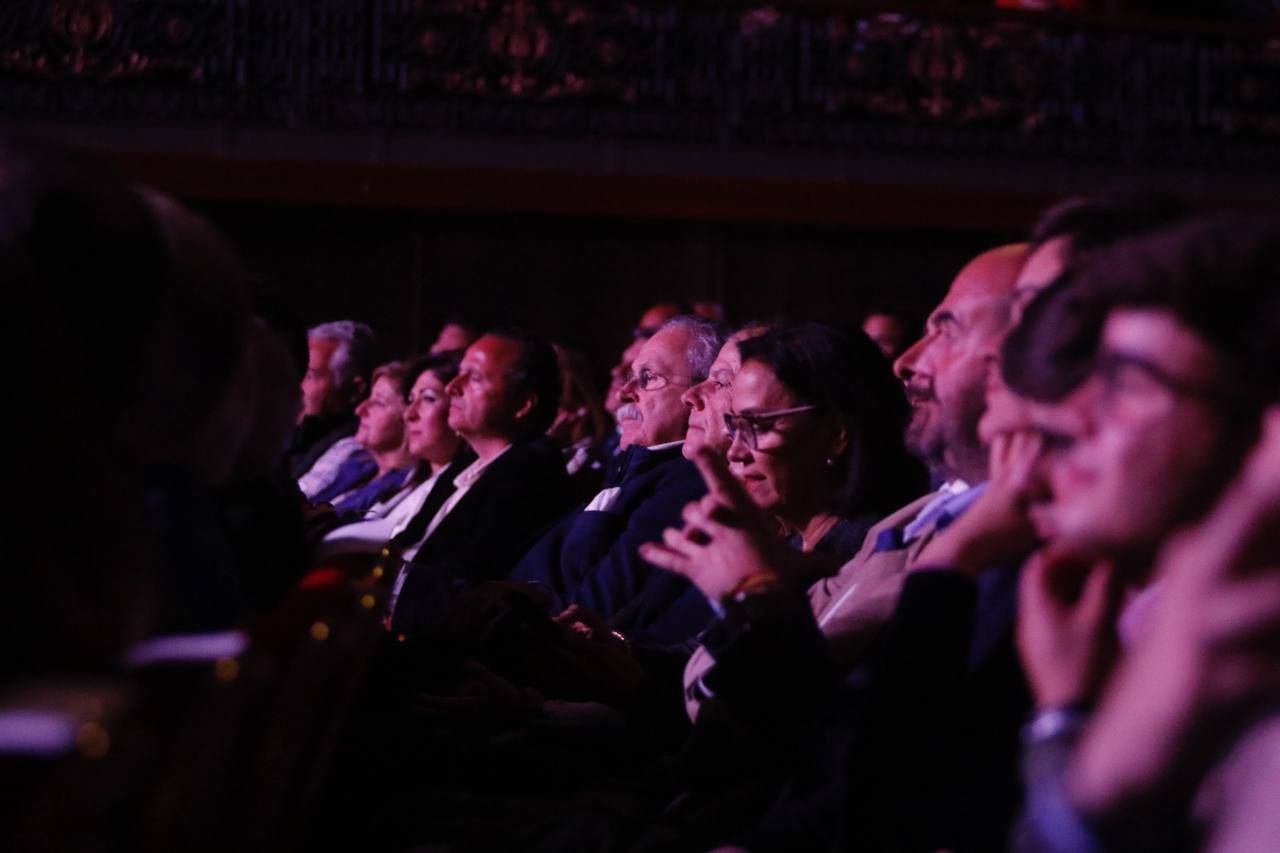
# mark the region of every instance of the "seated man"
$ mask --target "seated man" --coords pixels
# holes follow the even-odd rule
[[[393,583],[390,605],[391,626],[399,633],[409,633],[437,622],[456,592],[482,581],[506,578],[533,541],[569,508],[571,499],[567,476],[559,453],[543,439],[559,405],[560,381],[556,356],[550,345],[517,330],[486,333],[465,351],[458,376],[445,386],[450,398],[448,424],[470,447],[477,459],[453,479],[453,491],[431,518],[419,538],[403,549],[407,560]]]
[[[336,480],[343,464],[359,451],[360,447],[354,436],[359,423],[354,410],[369,391],[368,377],[376,362],[374,333],[367,325],[347,320],[321,324],[308,332],[308,366],[301,383],[303,407],[288,450],[288,464],[304,495],[310,500]]]
[[[604,409],[615,421],[616,429],[607,436],[601,445],[600,455],[606,458],[616,454],[619,450],[621,424],[616,422],[616,412],[623,403],[620,395],[623,384],[627,381],[630,367],[641,346],[667,321],[683,313],[680,306],[673,303],[660,303],[650,307],[642,314],[632,332],[633,339],[622,352],[617,364],[610,369],[610,382],[604,395]]]
[[[1058,761],[1041,749],[1071,742],[1109,669],[1109,651],[1130,632],[1142,633],[1147,595],[1161,608],[1161,592],[1148,579],[1157,554],[1180,525],[1202,518],[1238,471],[1261,430],[1263,413],[1277,402],[1275,306],[1276,235],[1245,220],[1227,218],[1188,224],[1116,246],[1089,260],[1067,289],[1056,288],[1028,308],[1027,324],[1006,348],[1006,373],[1014,387],[1060,401],[1041,416],[1059,448],[1036,465],[1051,492],[1047,502],[1025,466],[1003,465],[982,499],[919,555],[874,664],[839,701],[848,703],[830,724],[844,730],[840,797],[825,814],[871,848],[993,850],[1007,838],[1011,783],[990,771],[1009,762],[992,746],[1014,741],[1021,717],[1001,693],[1011,688],[1009,663],[978,669],[974,662],[995,640],[982,603],[989,598],[993,566],[1020,555],[1033,525],[1053,546],[1031,561],[1022,580],[1019,636],[1028,674],[1043,713],[1026,731],[1037,769],[1029,830],[1052,842],[1027,849],[1083,849],[1087,833],[1066,824],[1062,798],[1042,776]],[[744,691],[757,703],[778,692],[822,704],[820,682],[834,685],[812,617],[766,573],[722,600],[740,634],[724,647],[715,688],[722,695]],[[1078,808],[1096,807],[1129,779],[1100,781],[1097,767],[1140,763],[1128,759],[1131,744],[1160,742],[1182,723],[1158,701],[1149,715],[1133,714],[1084,752],[1074,780]],[[1163,812],[1134,837],[1132,824],[1097,824],[1117,836],[1117,849],[1137,849],[1165,831],[1181,835]],[[752,838],[751,849],[766,849],[796,830],[794,813],[779,812],[771,832]],[[1150,590],[1132,601],[1118,627],[1114,619],[1120,586]],[[689,514],[686,535],[720,536],[720,527]],[[702,573],[700,584],[718,594],[728,590],[723,574]],[[1016,357],[1027,342],[1042,356],[1031,361]],[[763,706],[777,714],[785,705],[776,701]],[[813,717],[796,709],[791,723]]]
[[[914,411],[907,444],[945,481],[941,489],[889,516],[872,530],[859,554],[835,575],[814,585],[809,592],[810,604],[840,663],[845,666],[860,657],[894,608],[908,566],[932,540],[934,533],[954,521],[984,490],[967,488],[986,481],[989,443],[993,435],[1005,431],[1004,422],[1021,410],[989,369],[997,361],[996,352],[1008,330],[1017,323],[1026,302],[1094,250],[1177,219],[1182,208],[1168,197],[1118,194],[1071,198],[1046,210],[1033,227],[1026,253],[1007,248],[984,253],[962,270],[931,318],[927,336],[908,349],[894,366],[906,383]],[[696,715],[700,704],[697,680],[712,663],[704,650],[697,651],[686,672],[686,697],[691,715]]]
[[[1010,341],[1041,353],[1090,352],[1092,369],[1082,377],[1043,367],[1009,375],[1010,385],[1052,402],[1047,418],[1071,443],[1045,465],[1050,497],[1032,507],[1032,518],[1055,548],[1029,567],[1023,581],[1019,644],[1040,712],[1027,731],[1031,790],[1028,830],[1047,850],[1096,830],[1116,849],[1163,849],[1186,838],[1195,786],[1259,708],[1231,707],[1251,680],[1243,652],[1266,648],[1240,632],[1251,617],[1275,612],[1276,590],[1274,527],[1274,506],[1244,500],[1227,487],[1242,471],[1280,397],[1280,301],[1274,284],[1280,274],[1280,228],[1256,217],[1222,216],[1199,220],[1115,248],[1095,259],[1072,291],[1045,306],[1037,327]],[[1066,771],[1063,755],[1083,731],[1082,747],[1071,758],[1071,786],[1055,793],[1051,765]],[[1171,652],[1197,633],[1209,641],[1200,660]],[[1212,595],[1228,586],[1240,586],[1234,614]],[[1184,704],[1196,698],[1210,705],[1198,721]],[[1122,647],[1119,678],[1108,679],[1115,646]],[[1208,533],[1208,552],[1178,555]],[[1063,820],[1072,808],[1088,819],[1089,830]],[[1129,593],[1118,623],[1114,618],[1118,587]],[[1102,695],[1104,701],[1095,720],[1083,712]],[[1198,773],[1170,758],[1180,748]],[[1170,536],[1188,524],[1198,527],[1194,536]],[[1105,701],[1128,691],[1127,707]],[[1216,522],[1211,512],[1221,498],[1228,501]],[[1226,524],[1226,537],[1211,531]]]
[[[980,484],[986,479],[986,453],[977,435],[988,355],[1007,330],[1010,298],[1024,253],[1021,247],[1010,246],[985,252],[962,269],[931,319],[928,333],[902,356],[895,368],[906,383],[913,413],[907,437],[908,448],[945,481],[944,486],[897,511],[872,528],[858,554],[834,575],[813,585],[808,592],[811,606],[840,660],[850,661],[862,653],[893,610],[907,562],[932,540],[934,533],[957,515],[981,492]],[[706,690],[699,679],[714,663],[705,648],[694,652],[685,673],[686,700],[691,717],[696,717]],[[653,562],[679,571],[659,554]]]
[[[581,509],[562,520],[517,565],[512,578],[540,583],[550,590],[556,611],[574,603],[597,612],[621,631],[666,644],[684,641],[703,628],[711,615],[704,599],[683,579],[654,569],[638,557],[637,546],[658,536],[664,528],[678,524],[683,506],[706,492],[696,468],[680,455],[689,419],[681,395],[704,379],[722,341],[714,325],[692,317],[678,317],[667,322],[642,345],[631,366],[632,377],[622,387],[618,420],[622,428],[620,454],[612,460],[606,487]]]

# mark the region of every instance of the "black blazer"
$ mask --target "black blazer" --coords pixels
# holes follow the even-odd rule
[[[410,565],[392,617],[393,630],[408,634],[435,624],[454,594],[478,583],[507,577],[516,563],[536,540],[572,506],[571,490],[561,454],[541,440],[515,444],[491,465],[423,544]]]

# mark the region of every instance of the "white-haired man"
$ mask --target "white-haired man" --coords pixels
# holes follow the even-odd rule
[[[289,467],[303,493],[309,498],[324,489],[335,477],[339,468],[359,447],[354,435],[358,422],[353,410],[368,391],[368,374],[376,362],[376,341],[374,333],[368,325],[350,320],[343,320],[316,325],[308,331],[308,365],[301,382],[302,406],[288,453]]]

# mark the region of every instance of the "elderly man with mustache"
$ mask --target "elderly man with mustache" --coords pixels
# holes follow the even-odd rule
[[[719,327],[697,317],[681,316],[667,321],[641,345],[628,368],[630,376],[621,388],[617,418],[621,428],[621,452],[613,459],[602,491],[578,511],[565,518],[533,547],[517,566],[512,579],[535,582],[550,592],[556,608],[571,608],[561,620],[603,627],[601,620],[636,640],[666,645],[683,643],[707,625],[712,613],[706,601],[683,577],[655,570],[638,556],[637,546],[656,537],[666,527],[678,524],[683,506],[705,494],[705,486],[695,467],[681,453],[688,427],[689,410],[681,399],[688,389],[704,381],[723,340]]]

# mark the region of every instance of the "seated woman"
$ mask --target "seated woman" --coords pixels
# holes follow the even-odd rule
[[[730,470],[760,508],[774,518],[794,549],[828,556],[837,565],[855,554],[871,526],[884,515],[926,488],[925,472],[906,452],[902,439],[908,410],[903,391],[875,345],[861,332],[818,323],[782,325],[739,343],[742,365],[734,379],[724,427],[731,440],[727,455]]]
[[[417,479],[404,495],[395,500],[373,505],[364,519],[337,527],[326,534],[317,548],[316,556],[321,558],[343,554],[368,554],[377,552],[392,539],[409,528],[415,519],[423,515],[429,520],[452,489],[453,477],[470,458],[462,441],[447,425],[449,403],[444,386],[457,375],[461,354],[455,351],[426,356],[408,365],[399,377],[403,403],[402,428],[406,456],[417,463]],[[381,377],[374,382],[376,391]]]
[[[335,481],[315,496],[314,503],[330,503],[339,515],[373,513],[376,518],[381,516],[407,494],[407,486],[417,471],[417,461],[408,451],[404,424],[405,398],[401,387],[406,367],[403,362],[390,362],[375,369],[370,394],[355,410],[360,422],[354,438],[364,450],[343,464]]]
[[[908,412],[904,391],[876,346],[859,331],[815,323],[782,325],[726,343],[710,374],[730,381],[729,410],[721,415],[730,442],[727,453],[730,469],[759,508],[760,539],[791,544],[775,562],[789,568],[788,580],[803,587],[823,572],[832,572],[857,551],[870,527],[888,512],[926,488],[926,473],[904,448],[903,439]],[[639,599],[608,619],[574,603],[555,620],[575,633],[582,661],[596,661],[599,680],[610,682],[606,702],[646,689],[663,689],[688,658],[688,648],[656,644],[651,630],[640,630],[626,621]],[[708,449],[719,447],[704,427],[700,440]],[[701,404],[695,410],[700,420],[715,409]],[[741,365],[733,375],[734,360],[740,354]]]

